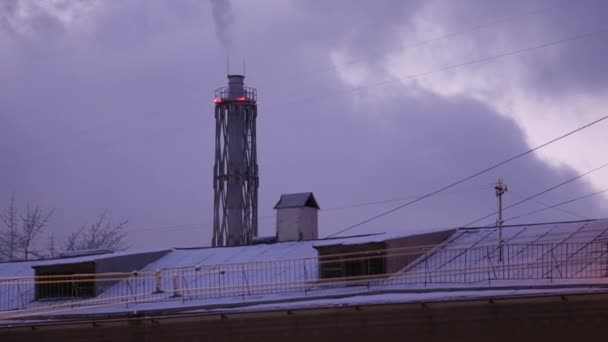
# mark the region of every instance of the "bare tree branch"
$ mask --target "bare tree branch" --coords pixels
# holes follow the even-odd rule
[[[29,260],[30,255],[39,257],[40,253],[32,250],[33,241],[42,231],[47,225],[50,218],[54,214],[54,209],[47,214],[46,214],[37,206],[32,208],[30,205],[27,205],[25,214],[21,214],[22,225],[18,243],[24,260]]]
[[[124,243],[127,236],[125,228],[128,221],[123,221],[117,224],[113,224],[110,220],[106,210],[98,216],[96,221],[87,227],[83,227],[79,230],[70,234],[64,243],[64,249],[68,251],[80,250],[97,249],[123,250],[129,247]]]
[[[0,213],[0,220],[4,225],[4,229],[0,230],[0,259],[3,259],[11,261],[17,259],[17,254],[19,247],[19,230],[18,232],[19,219],[18,210],[16,204],[16,195],[13,191],[10,196],[9,205],[5,210]]]
[[[54,233],[50,236],[47,245],[47,250],[42,252],[35,250],[36,241],[40,234],[47,226],[51,217],[54,213],[54,209],[48,212],[43,211],[40,207],[28,205],[25,210],[20,213],[17,207],[15,193],[11,193],[8,207],[0,212],[0,261],[5,260],[11,261],[16,260],[29,260],[33,258],[56,257],[59,253]],[[68,236],[60,245],[67,251],[94,249],[123,250],[129,247],[125,243],[127,235],[125,229],[128,221],[113,223],[110,218],[107,211],[103,211],[91,225],[82,227]]]
[[[82,238],[83,233],[86,227],[84,226],[77,231],[73,232],[68,236],[63,244],[63,249],[67,251],[72,251],[81,249],[79,245],[80,242],[79,242]]]

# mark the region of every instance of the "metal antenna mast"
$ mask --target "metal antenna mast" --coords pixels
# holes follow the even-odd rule
[[[216,132],[215,141],[213,238],[212,243],[213,247],[247,245],[258,233],[258,188],[259,184],[256,143],[257,93],[256,88],[244,87],[244,75],[228,75],[228,87],[216,88],[215,95],[215,110]]]
[[[499,261],[502,262],[504,255],[504,243],[502,231],[504,222],[502,212],[502,197],[504,193],[508,190],[506,184],[502,181],[503,180],[499,178],[494,188],[496,192],[496,194],[498,201],[498,218],[497,222],[498,232],[498,239],[499,257]]]

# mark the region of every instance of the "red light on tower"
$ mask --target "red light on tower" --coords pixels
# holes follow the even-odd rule
[[[216,103],[221,103],[222,101],[222,99],[220,98],[215,98],[214,101],[214,103],[218,104]]]
[[[245,101],[248,100],[244,97],[236,97],[236,100],[239,101]]]

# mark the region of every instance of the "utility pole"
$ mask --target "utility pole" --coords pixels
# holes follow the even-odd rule
[[[496,194],[498,201],[498,218],[497,222],[498,232],[499,261],[502,262],[504,254],[504,244],[502,232],[503,225],[504,221],[503,222],[502,207],[502,197],[504,193],[508,190],[506,184],[502,181],[503,180],[499,178],[494,188],[496,192]]]

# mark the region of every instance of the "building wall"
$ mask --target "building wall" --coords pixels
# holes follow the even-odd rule
[[[380,261],[383,265],[381,273],[386,273],[386,244],[383,242],[370,242],[370,243],[351,245],[342,245],[342,244],[314,247],[317,249],[319,258],[319,279],[330,279],[334,278],[360,276],[369,274],[369,268],[365,268],[364,274],[353,274],[349,272],[347,264],[351,263],[365,263],[371,259]],[[365,283],[368,280],[361,280]]]
[[[116,256],[108,255],[102,255],[98,260],[82,261],[75,257],[72,262],[65,262],[72,259],[59,259],[57,264],[51,264],[38,266],[34,266],[36,277],[45,276],[97,274],[93,276],[83,276],[79,277],[83,282],[80,287],[87,287],[85,292],[87,296],[94,295],[99,295],[122,279],[129,277],[133,271],[139,270],[163,256],[167,254],[170,250],[158,251],[136,253]],[[36,299],[43,298],[51,296],[55,293],[62,293],[68,290],[68,283],[47,284],[36,279],[35,296]],[[87,283],[92,284],[89,292]],[[52,290],[53,285],[56,291]]]
[[[436,246],[443,242],[457,231],[454,229],[449,230],[422,234],[387,240],[386,242],[387,254],[387,273],[392,273],[397,272],[421,256],[431,248]]]
[[[114,274],[107,276],[97,276],[96,291],[99,295],[122,279],[126,278],[130,275],[129,272],[140,270],[149,264],[157,260],[168,253],[168,250],[161,251],[149,252],[113,257],[102,259],[95,261],[96,267],[96,273],[100,274],[107,273],[126,273],[122,276]],[[111,280],[103,281],[104,277]]]
[[[608,328],[608,297],[604,295],[580,295],[573,297],[561,298],[560,296],[529,298],[522,300],[486,300],[443,302],[434,304],[400,304],[287,311],[283,310],[240,314],[194,314],[189,316],[135,317],[127,319],[76,323],[54,324],[46,326],[0,328],[0,340],[4,342],[15,341],[83,341],[94,342],[98,341],[151,342],[162,341],[183,342],[206,341],[262,341],[266,342],[283,341],[297,342],[346,341],[350,342],[367,341],[433,341],[502,342],[549,341],[554,342],[569,341],[605,341]]]
[[[310,240],[318,238],[318,212],[317,208],[303,207],[291,208],[277,209],[277,231],[278,241],[287,241]]]
[[[97,273],[116,272],[129,272],[141,269],[147,265],[157,260],[168,253],[167,249],[162,251],[148,252],[106,258],[95,261]]]
[[[86,287],[90,288],[79,294],[83,296],[92,296],[95,294],[94,289],[94,277],[78,277],[83,281],[78,285],[74,285],[69,275],[88,274],[92,274],[96,272],[94,262],[81,262],[81,263],[53,265],[35,268],[35,300],[57,297],[69,297],[75,294],[75,288],[72,286],[81,287]],[[56,278],[60,275],[66,275],[66,278]],[[44,276],[50,276],[50,279]]]
[[[320,258],[319,271],[319,278],[325,278],[351,276],[357,276],[360,274],[351,274],[344,268],[349,259],[354,262],[358,259],[364,258],[370,261],[383,261],[380,263],[368,264],[367,270],[375,270],[382,269],[382,273],[386,273],[390,274],[398,272],[422,256],[430,249],[437,246],[448,239],[456,230],[448,230],[442,231],[389,239],[381,242],[370,242],[353,245],[347,244],[341,244],[321,246],[316,246]],[[379,274],[375,272],[364,273],[369,274]],[[341,268],[341,273],[337,271]]]

